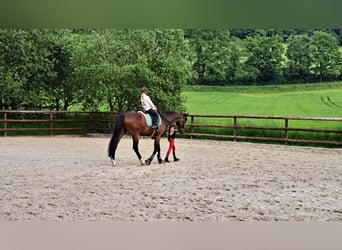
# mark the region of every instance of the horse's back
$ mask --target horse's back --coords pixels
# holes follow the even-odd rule
[[[122,114],[124,114],[126,118],[126,119],[135,120],[142,120],[143,116],[143,115],[138,112],[134,111],[128,111]]]

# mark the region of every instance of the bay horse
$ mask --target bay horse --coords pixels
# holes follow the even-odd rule
[[[115,122],[114,132],[109,144],[108,149],[108,155],[111,159],[114,166],[116,166],[115,155],[116,150],[119,143],[123,135],[127,132],[132,136],[133,142],[133,149],[137,156],[139,160],[141,165],[149,165],[152,161],[155,155],[157,154],[158,162],[162,163],[163,161],[160,155],[160,143],[161,137],[165,134],[167,127],[173,123],[177,125],[181,134],[184,133],[184,129],[188,114],[184,114],[179,112],[171,111],[158,111],[161,119],[161,124],[158,129],[158,133],[154,140],[154,150],[151,156],[145,161],[139,151],[138,145],[140,136],[152,136],[154,132],[154,128],[147,126],[145,115],[139,112],[135,112],[134,111],[121,113],[116,119]]]

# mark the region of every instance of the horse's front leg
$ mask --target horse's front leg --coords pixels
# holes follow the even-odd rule
[[[158,162],[161,163],[162,163],[162,160],[160,156],[160,138],[156,138],[158,139],[155,139],[154,144],[154,150],[152,154],[145,162],[147,165],[151,165],[150,164],[154,158],[157,153]]]
[[[149,158],[145,160],[146,165],[150,165],[156,153],[156,152],[155,148],[152,154]]]
[[[133,149],[135,152],[139,160],[141,165],[145,165],[145,161],[144,163],[141,153],[140,155],[138,144],[139,144],[139,137],[135,138],[133,138]]]
[[[159,164],[161,164],[163,161],[161,157],[161,150],[160,143],[159,139],[156,146],[155,144],[155,148],[157,149],[157,156]]]

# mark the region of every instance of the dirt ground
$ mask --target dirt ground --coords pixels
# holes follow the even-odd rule
[[[280,221],[342,221],[342,149],[329,149],[272,145],[181,139],[176,139],[177,155],[181,160],[177,162],[159,164],[155,158],[150,166],[140,166],[132,148],[131,138],[123,138],[119,145],[117,153],[117,167],[112,166],[106,154],[110,138],[70,137],[57,137],[0,137],[0,221],[99,221],[103,220],[120,221]],[[146,159],[152,152],[153,143],[150,138],[140,140],[140,151]],[[162,138],[162,158],[168,146],[167,140]]]

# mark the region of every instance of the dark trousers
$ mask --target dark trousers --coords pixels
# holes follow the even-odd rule
[[[158,124],[157,125],[158,120],[157,122],[158,118],[158,113],[152,109],[150,109],[145,112],[149,114],[150,114],[152,118],[152,126],[157,126]]]

